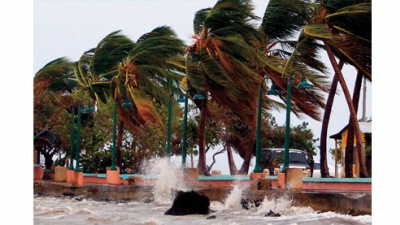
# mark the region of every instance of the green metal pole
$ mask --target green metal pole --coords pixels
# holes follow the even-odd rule
[[[117,170],[116,165],[116,133],[117,115],[117,99],[115,99],[114,108],[113,125],[113,138],[112,155],[112,164],[110,170]]]
[[[254,173],[258,173],[261,172],[260,163],[260,142],[261,124],[261,115],[262,93],[262,83],[261,83],[259,87],[258,94],[257,111],[257,115],[256,134],[256,160],[255,164]],[[264,78],[263,80],[262,82],[264,82]]]
[[[79,104],[78,111],[78,117],[77,134],[77,138],[76,155],[76,161],[75,172],[82,172],[82,169],[80,167],[80,138],[81,120],[81,104]]]
[[[286,122],[285,133],[284,152],[284,162],[283,171],[281,172],[286,172],[287,167],[288,169],[289,159],[289,152],[290,132],[290,120],[291,98],[292,80],[292,76],[293,76],[292,74],[288,81],[287,86],[287,97],[286,116]]]
[[[170,156],[170,147],[171,131],[171,127],[172,111],[172,94],[170,94],[170,96],[168,106],[168,115],[167,132],[167,143],[166,154],[169,159]]]
[[[185,96],[185,105],[184,110],[185,108],[184,117],[183,133],[182,148],[182,167],[185,167],[186,165],[186,157],[187,151],[186,153],[187,139],[187,121],[188,103],[188,91],[187,89]]]
[[[73,162],[73,158],[72,155],[73,157],[74,140],[74,108],[73,106],[72,113],[71,125],[70,136],[70,160],[69,167],[68,169],[70,170],[74,170]]]

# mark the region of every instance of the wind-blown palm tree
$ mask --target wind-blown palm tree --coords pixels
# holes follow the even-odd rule
[[[310,6],[310,1],[304,0],[283,1],[277,0],[270,0],[267,6],[261,23],[258,29],[263,37],[260,45],[264,52],[265,56],[264,67],[259,72],[260,79],[266,75],[272,82],[275,88],[279,89],[279,98],[286,104],[288,78],[292,77],[292,83],[299,83],[304,75],[309,81],[313,83],[313,88],[305,91],[297,89],[292,89],[291,100],[291,106],[290,110],[298,117],[306,115],[316,120],[321,120],[320,111],[325,106],[323,93],[326,92],[327,81],[325,76],[326,68],[319,58],[318,50],[321,46],[315,43],[312,39],[305,37],[301,31],[303,27],[310,18],[309,10],[307,10]],[[263,95],[263,109],[267,109],[275,108],[279,110],[288,107]],[[268,135],[268,126],[262,125],[262,131],[263,137]],[[263,94],[269,89],[263,85]]]
[[[287,1],[271,0],[267,6],[259,30],[264,36],[261,45],[265,52],[266,58],[264,70],[260,74],[262,77],[265,73],[284,94],[279,97],[285,102],[286,90],[286,79],[292,74],[294,75],[293,79],[293,83],[298,83],[302,77],[297,75],[296,71],[300,71],[308,80],[314,84],[314,88],[306,92],[295,89],[293,91],[292,98],[293,102],[291,111],[299,117],[301,114],[305,114],[316,120],[320,120],[319,108],[324,107],[324,99],[322,93],[327,91],[325,87],[327,83],[325,74],[326,68],[319,58],[318,51],[321,47],[311,39],[304,36],[301,30],[310,17],[308,8],[310,4],[308,0],[299,0]],[[298,39],[292,39],[298,35]],[[266,103],[274,103],[270,101]],[[276,105],[281,107],[283,105]]]
[[[195,88],[199,89],[204,93],[209,93],[209,100],[214,101],[223,106],[223,113],[234,113],[237,117],[227,116],[222,119],[229,120],[224,124],[232,130],[240,131],[231,136],[232,140],[230,142],[244,160],[239,173],[248,173],[251,158],[254,152],[255,126],[255,115],[257,90],[265,74],[269,76],[282,91],[286,94],[286,77],[291,73],[297,70],[305,71],[308,79],[312,81],[319,90],[325,91],[325,77],[313,70],[324,71],[323,64],[316,59],[315,47],[310,50],[310,40],[301,39],[302,44],[297,46],[296,54],[291,53],[296,46],[297,41],[286,41],[285,38],[290,37],[294,32],[298,32],[308,19],[308,14],[303,12],[306,6],[299,7],[305,1],[293,1],[282,4],[282,1],[270,1],[259,29],[256,29],[254,22],[258,17],[253,14],[250,1],[218,1],[214,7],[200,10],[196,14],[194,21],[195,38],[196,42],[189,49],[187,68],[189,80]],[[294,90],[292,111],[297,115],[304,113],[315,119],[320,119],[318,109],[323,106],[323,96],[322,96],[317,89],[306,92]],[[284,107],[284,105],[263,96],[263,108],[267,109]],[[309,56],[306,60],[296,56],[297,52],[307,52]],[[287,51],[276,48],[279,43],[284,47],[289,47]],[[207,115],[215,117],[214,110],[209,110]],[[294,81],[300,81],[301,77],[295,76]],[[289,14],[278,10],[290,10]],[[200,154],[202,154],[201,147],[202,143],[200,140]],[[236,124],[244,124],[237,128]],[[268,88],[263,86],[264,91]],[[204,162],[199,161],[199,165]],[[204,106],[200,108],[204,110]]]
[[[117,160],[118,166],[121,162],[120,157],[120,148],[122,141],[122,131],[125,124],[131,131],[140,132],[140,126],[150,122],[161,123],[156,110],[153,104],[153,98],[160,103],[166,104],[169,96],[171,92],[176,95],[180,94],[179,83],[183,76],[183,55],[185,51],[185,45],[176,35],[172,29],[166,26],[162,26],[154,29],[150,32],[143,35],[135,43],[123,35],[117,34],[120,32],[114,32],[105,37],[96,48],[84,53],[76,68],[76,74],[82,84],[88,88],[96,99],[102,102],[110,97],[117,101],[117,108],[119,119],[118,127],[117,150]],[[128,101],[132,103],[134,107],[126,108],[122,108],[121,105],[124,101]]]
[[[258,18],[252,13],[253,7],[250,1],[242,0],[220,0],[211,8],[206,8],[196,12],[194,20],[194,35],[195,43],[188,48],[187,63],[186,62],[187,76],[191,86],[206,95],[208,99],[195,101],[201,110],[200,121],[201,121],[199,133],[199,165],[198,163],[199,174],[207,174],[207,169],[205,159],[205,142],[204,138],[205,126],[201,125],[205,122],[205,116],[214,116],[215,110],[207,110],[208,101],[213,101],[223,106],[226,112],[232,112],[248,124],[253,124],[256,105],[256,97],[259,80],[257,72],[258,69],[262,68],[262,60],[263,54],[256,46],[261,40],[256,28],[252,21]],[[251,147],[246,154],[247,162],[240,172],[247,173],[252,153]],[[243,147],[252,146],[252,143],[247,143]]]
[[[354,128],[354,133],[356,140],[356,146],[358,157],[360,161],[360,175],[363,177],[369,177],[365,163],[365,155],[361,145],[362,142],[357,119],[357,112],[355,104],[359,105],[357,100],[353,102],[345,81],[341,72],[341,67],[337,62],[335,57],[339,59],[341,63],[347,63],[355,67],[368,80],[372,80],[371,65],[371,1],[344,1],[334,0],[332,1],[317,1],[313,8],[313,16],[309,23],[304,28],[304,32],[305,36],[322,41],[330,61],[335,73],[332,83],[331,90],[335,90],[338,81],[341,86],[349,107],[351,124],[350,122],[348,126]],[[320,153],[321,157],[321,174],[323,178],[329,176],[326,157],[326,145],[327,131],[333,100],[335,92],[331,91],[328,97],[329,103],[326,108],[322,125]],[[353,160],[351,151],[346,151],[346,177],[352,177],[351,166]],[[355,85],[361,85],[360,81]],[[360,90],[356,86],[354,90]]]

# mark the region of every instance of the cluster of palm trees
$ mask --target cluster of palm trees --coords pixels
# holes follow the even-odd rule
[[[199,158],[198,164],[199,174],[208,174],[206,162],[206,124],[216,120],[227,132],[224,141],[237,151],[244,160],[238,173],[247,174],[254,151],[257,98],[257,90],[266,75],[280,91],[279,97],[285,102],[287,78],[294,73],[293,82],[298,83],[303,77],[294,72],[300,70],[313,85],[313,89],[305,91],[294,89],[292,93],[291,111],[297,115],[304,114],[314,119],[324,121],[320,139],[321,172],[323,177],[329,177],[326,156],[326,139],[331,110],[338,83],[341,85],[349,107],[350,115],[349,124],[354,130],[357,151],[360,161],[360,176],[369,177],[366,169],[357,119],[358,98],[351,96],[341,72],[342,64],[350,64],[358,70],[356,88],[360,88],[362,78],[371,80],[371,1],[353,1],[331,0],[327,1],[291,0],[270,0],[262,19],[253,14],[253,6],[251,0],[217,0],[214,6],[196,11],[193,22],[195,44],[187,46],[179,39],[171,28],[167,26],[158,27],[143,35],[135,42],[123,35],[118,31],[111,33],[101,40],[96,47],[84,53],[74,65],[73,73],[65,73],[64,85],[77,85],[70,82],[71,75],[78,83],[77,87],[86,91],[97,103],[99,109],[111,98],[117,101],[119,118],[118,129],[122,131],[125,127],[140,134],[140,128],[147,123],[163,123],[159,117],[153,103],[167,104],[170,94],[177,97],[185,91],[200,111],[198,136]],[[264,95],[262,108],[266,110],[284,108],[285,104],[269,98]],[[335,72],[333,78],[328,77],[326,65],[318,58],[321,51],[325,51]],[[192,99],[198,91],[207,97],[204,99]],[[133,107],[124,108],[120,105],[126,101],[132,102]],[[263,94],[269,89],[268,85],[262,84]],[[35,77],[40,77],[49,62]],[[261,133],[268,133],[265,125]],[[325,109],[322,118],[320,114],[321,109]],[[328,98],[324,97],[328,91]]]

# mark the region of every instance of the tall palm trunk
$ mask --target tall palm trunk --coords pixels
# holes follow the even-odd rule
[[[335,60],[332,50],[328,43],[327,44],[324,40],[324,45],[333,68],[335,72],[338,75],[338,79],[341,86],[350,111],[350,118],[354,128],[356,140],[356,148],[358,153],[361,157],[360,158],[360,172],[361,176],[365,177],[369,177],[368,173],[366,169],[365,160],[365,154],[363,153],[361,144],[362,142],[361,137],[356,111],[352,102],[350,94],[345,81],[338,65]]]
[[[327,164],[327,135],[331,112],[337,88],[338,80],[338,76],[335,72],[331,85],[330,92],[329,92],[325,108],[322,124],[320,140],[320,163],[321,177],[325,178],[329,176],[329,172]],[[340,70],[342,70],[344,63],[344,61],[340,60],[338,66]]]
[[[199,152],[198,171],[199,175],[210,175],[210,174],[207,168],[206,162],[206,158],[205,139],[205,125],[207,113],[207,99],[203,99],[205,100],[200,100],[200,104],[201,104],[200,108],[200,112],[199,131]]]
[[[257,110],[254,110],[255,114],[256,113],[253,118],[254,118],[253,124],[255,125],[251,127],[250,126],[251,133],[252,131],[251,136],[252,138],[248,140],[248,144],[246,147],[245,154],[242,165],[239,171],[239,174],[248,174],[250,166],[251,159],[253,155],[256,150],[255,147],[256,143],[256,134],[257,114]],[[252,100],[253,107],[251,108],[255,109],[258,107],[257,102],[258,104],[257,95],[259,93],[256,93],[253,101]]]
[[[354,158],[354,153],[353,155],[354,147],[354,130],[353,123],[352,125],[350,118],[349,120],[347,132],[347,141],[346,145],[345,162],[346,162],[345,167],[346,177],[353,177],[352,164],[353,166]],[[359,70],[357,76],[355,83],[355,85],[353,95],[353,104],[357,113],[358,110],[359,101],[360,97],[360,92],[362,83],[362,79],[363,77]]]
[[[237,175],[238,173],[238,171],[234,162],[234,160],[232,152],[230,140],[229,139],[226,143],[227,153],[229,169],[231,175]]]

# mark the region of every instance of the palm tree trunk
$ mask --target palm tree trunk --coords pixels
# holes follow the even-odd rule
[[[199,152],[198,171],[199,175],[210,175],[206,165],[206,158],[205,139],[205,127],[207,107],[207,99],[203,99],[205,100],[200,100],[201,107],[200,108],[200,112],[199,131]]]
[[[229,169],[231,175],[237,175],[238,173],[238,171],[234,162],[233,154],[232,153],[230,141],[228,140],[226,143],[227,153]]]
[[[349,121],[347,132],[346,155],[345,153],[345,157],[346,165],[345,167],[346,177],[353,177],[352,164],[353,166],[354,158],[354,153],[353,155],[354,147],[354,128],[350,118]],[[363,77],[359,70],[356,78],[354,90],[353,95],[353,104],[357,113],[358,110],[358,106],[360,97],[360,92],[362,83],[362,79]],[[360,160],[360,155],[358,157]]]
[[[324,42],[325,48],[328,54],[330,61],[335,72],[338,76],[338,79],[341,86],[350,111],[350,118],[354,128],[356,140],[356,146],[357,152],[363,157],[360,157],[360,168],[361,168],[360,172],[361,176],[365,177],[369,177],[368,173],[366,169],[365,160],[365,154],[363,154],[362,147],[361,145],[362,141],[359,126],[357,119],[357,115],[348,89],[345,81],[339,67],[338,66],[336,62],[331,48],[328,43],[327,44],[325,40]]]
[[[325,178],[329,176],[329,172],[327,164],[327,135],[331,112],[337,88],[338,80],[338,75],[335,73],[332,81],[330,91],[328,95],[327,102],[325,108],[322,124],[320,142],[320,163],[321,177]],[[338,66],[341,71],[342,67],[343,69],[344,61],[340,61]]]
[[[253,119],[254,117],[253,125],[254,123],[254,126],[250,127],[251,133],[252,131],[251,136],[252,137],[249,141],[248,139],[248,144],[246,147],[244,159],[241,167],[239,171],[237,172],[240,174],[248,174],[250,165],[251,159],[254,154],[256,150],[255,147],[256,143],[256,134],[257,114],[257,110],[254,110],[255,113]],[[251,108],[256,109],[258,106],[257,93],[255,93],[253,103],[252,101],[253,107]],[[259,132],[262,132],[262,128],[261,131]]]

